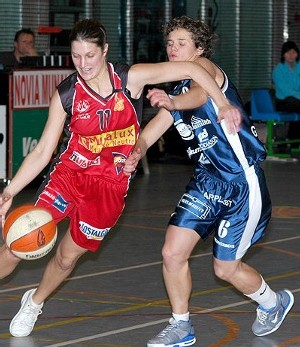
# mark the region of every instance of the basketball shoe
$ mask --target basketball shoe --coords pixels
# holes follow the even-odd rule
[[[24,337],[29,335],[33,329],[38,316],[42,313],[41,308],[42,310],[43,304],[37,305],[32,301],[32,296],[36,289],[32,289],[25,292],[21,300],[21,307],[17,314],[15,315],[10,324],[9,329],[12,336],[19,337]]]
[[[147,342],[147,347],[180,347],[191,346],[196,342],[196,338],[194,333],[194,329],[192,325],[190,320],[188,321],[177,321],[172,317],[169,322],[170,324],[155,337]]]
[[[293,306],[294,300],[293,294],[288,290],[284,290],[276,293],[277,299],[277,303],[275,307],[271,309],[267,310],[262,307],[263,306],[258,306],[257,311],[257,317],[255,321],[252,326],[253,333],[257,336],[264,336],[272,333],[278,329],[282,323],[287,314]]]

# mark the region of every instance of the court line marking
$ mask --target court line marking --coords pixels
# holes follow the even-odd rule
[[[109,331],[102,333],[89,336],[77,339],[65,341],[66,342],[57,343],[45,346],[43,347],[59,347],[71,345],[76,343],[85,342],[87,341],[122,333],[135,330],[144,328],[168,322],[170,318],[162,319],[146,323],[130,326],[132,327],[123,328]],[[213,308],[197,311],[190,316],[194,316],[198,314],[202,314],[211,313],[217,311],[240,306],[251,303],[251,301],[247,300],[243,300],[238,302],[230,304],[219,306]],[[300,288],[296,289],[290,291],[296,293],[300,292]]]
[[[58,347],[71,345],[75,343],[85,342],[99,338],[113,335],[135,330],[144,328],[168,322],[169,318],[165,318],[163,319],[157,320],[146,323],[130,326],[130,327],[113,330],[77,339],[71,340],[66,341],[45,346],[46,347]],[[107,274],[131,270],[139,268],[143,268],[162,264],[162,260],[157,262],[154,262],[127,267],[111,270],[94,273],[78,276],[71,277],[65,280],[66,281],[75,280],[90,277],[99,276]],[[211,313],[220,310],[224,310],[230,308],[236,307],[251,303],[251,301],[247,300],[243,300],[238,302],[199,311],[196,311],[190,315],[193,316],[200,314]],[[267,242],[259,244],[260,246],[295,240],[300,238],[300,236],[294,236],[296,237],[291,237]],[[16,291],[17,290],[27,288],[34,286],[33,284],[30,285],[22,286],[1,290],[0,289],[0,293]],[[190,258],[198,258],[207,256],[212,254],[212,252],[208,252],[202,254],[194,255]],[[300,292],[300,288],[296,288],[298,289],[290,290],[294,293]]]
[[[64,282],[83,279],[86,278],[100,276],[108,274],[116,273],[121,272],[144,268],[162,264],[162,261],[156,261],[158,262],[153,262],[126,267],[115,269],[98,272],[82,275],[75,276],[67,278]],[[265,245],[275,244],[278,243],[292,241],[300,238],[300,236],[291,237],[257,244],[252,247],[261,247]],[[32,284],[21,286],[10,288],[0,290],[0,294],[5,293],[17,291],[22,289],[26,289],[38,286],[39,283]],[[191,258],[199,258],[207,256],[212,255],[212,252],[208,252],[206,253],[192,255]]]

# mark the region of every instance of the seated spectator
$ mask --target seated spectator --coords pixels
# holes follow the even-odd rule
[[[294,41],[287,41],[282,45],[281,56],[281,62],[276,65],[272,74],[275,90],[276,109],[279,111],[292,112],[300,113],[300,72],[299,49]],[[300,138],[300,124],[295,125],[289,129],[288,138]]]
[[[0,52],[0,63],[6,68],[12,68],[22,66],[21,58],[28,56],[38,56],[37,52],[34,47],[35,41],[35,36],[32,30],[28,28],[24,28],[16,32],[14,40],[14,50],[7,52]]]

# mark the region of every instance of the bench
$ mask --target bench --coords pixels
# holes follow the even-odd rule
[[[300,113],[279,112],[275,110],[274,102],[269,89],[265,88],[259,88],[261,89],[256,89],[251,92],[251,99],[250,103],[251,107],[251,118],[253,122],[265,122],[267,127],[266,132],[266,143],[265,143],[268,156],[279,157],[290,157],[292,153],[282,153],[278,152],[278,146],[283,145],[300,144],[300,139],[287,139],[289,138],[281,139],[277,139],[275,136],[274,127],[278,125],[283,125],[287,123],[300,121]]]

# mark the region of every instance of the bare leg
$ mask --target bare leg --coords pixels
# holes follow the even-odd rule
[[[192,252],[200,237],[195,231],[170,225],[167,230],[166,234],[165,243],[162,251],[163,257],[163,274],[166,288],[173,312],[177,314],[183,314],[188,312],[189,300],[192,288],[192,280],[188,260]]]
[[[4,278],[14,271],[14,270],[21,260],[21,259],[17,257],[12,253],[10,251],[5,244],[1,246],[0,251],[0,265],[1,263],[0,272],[0,279]]]
[[[243,294],[251,294],[259,290],[262,282],[261,276],[256,270],[240,260],[230,261],[224,261],[214,258],[214,269],[217,277],[231,284],[238,290]]]
[[[33,295],[33,300],[36,304],[40,304],[62,283],[70,274],[74,268],[77,261],[87,250],[80,247],[74,243],[71,236],[69,230],[62,240],[59,245],[56,253],[54,257],[50,260],[45,269],[44,274],[40,283],[36,291]]]

